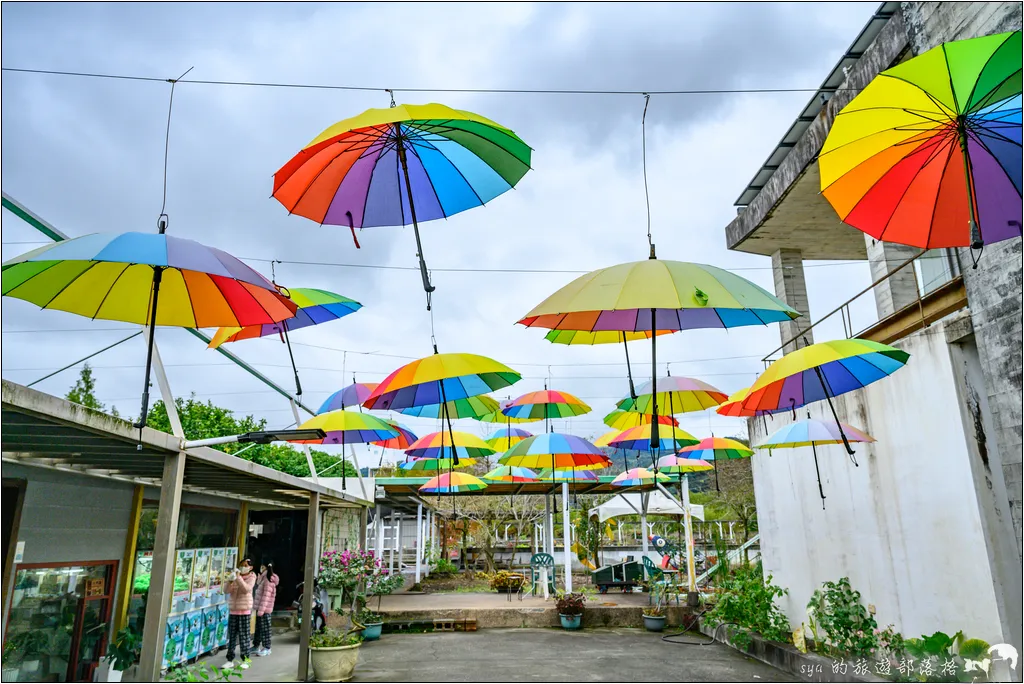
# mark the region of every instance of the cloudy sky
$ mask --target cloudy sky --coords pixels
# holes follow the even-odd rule
[[[110,4],[4,3],[2,11],[2,66],[173,78],[193,66],[189,79],[368,86],[373,88],[677,90],[683,89],[814,88],[821,82],[873,12],[878,3],[598,4]],[[641,96],[431,93],[400,94],[399,102],[439,102],[480,113],[513,129],[534,148],[533,168],[514,190],[479,208],[421,226],[428,263],[433,269],[436,337],[441,350],[480,353],[509,364],[525,377],[500,398],[550,386],[576,394],[595,410],[558,428],[593,437],[605,431],[600,419],[627,390],[621,347],[561,347],[544,342],[543,333],[513,324],[533,306],[581,272],[646,257],[646,218],[641,164]],[[269,276],[272,258],[280,284],[331,289],[365,305],[351,317],[292,335],[307,403],[315,408],[331,392],[352,381],[376,381],[404,362],[430,353],[430,332],[410,228],[367,228],[356,251],[346,228],[323,227],[288,213],[270,196],[272,173],[330,123],[390,102],[385,92],[181,84],[175,92],[167,191],[171,233],[227,250]],[[169,84],[4,72],[2,79],[2,189],[72,237],[96,231],[153,231],[161,202],[162,159]],[[724,228],[735,214],[734,201],[809,98],[807,93],[653,96],[648,113],[648,169],[654,238],[661,258],[724,266],[772,291],[770,259],[726,250]],[[8,298],[2,301],[2,377],[25,384],[131,333],[125,324],[93,321]],[[284,425],[292,421],[286,401],[183,330],[165,329],[157,335],[173,389]],[[699,377],[730,393],[751,383],[763,367],[759,359],[779,344],[777,326],[677,333],[659,342],[659,373]],[[145,345],[137,339],[94,358],[100,399],[129,415],[138,414]],[[813,263],[807,270],[812,318],[825,313],[870,283],[866,264]],[[293,386],[286,350],[276,338],[236,343],[231,349],[285,387]],[[4,211],[2,256],[6,260],[36,246],[40,235]],[[744,423],[711,414],[686,415],[682,425],[697,434],[744,434]],[[649,345],[631,344],[637,380],[650,378]],[[36,386],[62,396],[76,377],[72,369]],[[842,336],[838,321],[815,332],[818,340]],[[421,433],[435,428],[431,421],[401,420]],[[487,428],[470,421],[462,428],[480,434]],[[493,272],[524,267],[546,273]]]

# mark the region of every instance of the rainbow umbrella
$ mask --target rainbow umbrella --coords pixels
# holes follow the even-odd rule
[[[721,459],[730,459],[747,458],[753,455],[753,451],[746,445],[739,441],[727,438],[717,438],[713,436],[702,440],[696,444],[681,449],[677,452],[677,456],[690,459],[698,459],[712,462],[715,470],[716,489],[718,489],[717,461]]]
[[[499,458],[499,464],[536,469],[547,467],[556,469],[573,468],[600,469],[610,465],[610,459],[596,447],[585,439],[571,435],[559,433],[543,433],[520,441]]]
[[[677,448],[699,443],[695,437],[681,428],[667,425],[661,427],[657,437],[653,433],[652,424],[649,423],[621,431],[618,435],[610,439],[609,447],[638,451],[670,450],[674,452]]]
[[[636,332],[601,331],[557,330],[551,330],[545,335],[545,339],[555,344],[574,345],[584,345],[609,344],[639,340],[649,340],[652,333],[648,331]],[[672,334],[670,330],[659,330],[658,335]]]
[[[363,403],[364,408],[383,410],[397,410],[433,404],[438,404],[483,394],[513,384],[522,378],[520,374],[495,360],[473,354],[457,353],[435,354],[409,363],[395,370],[380,383]]]
[[[464,493],[478,491],[486,488],[487,484],[478,478],[463,472],[451,472],[439,475],[430,479],[423,485],[419,487],[419,491],[425,493],[447,494]]]
[[[600,448],[610,447],[610,440],[620,434],[621,430],[615,430],[605,433],[592,441],[593,445]]]
[[[527,418],[535,420],[547,420],[553,418],[568,418],[585,414],[592,410],[588,405],[573,395],[566,392],[545,389],[541,391],[530,392],[515,399],[506,407],[501,410],[506,415],[513,418]]]
[[[476,420],[489,423],[505,423],[508,427],[512,424],[520,424],[524,423],[537,422],[534,418],[512,418],[503,413],[503,409],[507,408],[511,403],[512,399],[507,399],[499,402],[499,410],[477,417]]]
[[[603,418],[603,422],[608,426],[616,430],[615,435],[619,431],[649,423],[653,420],[651,413],[640,413],[632,411],[622,410],[615,409]],[[678,426],[680,422],[671,415],[658,415],[658,423],[665,425]]]
[[[92,234],[40,247],[2,264],[2,295],[22,299],[46,309],[56,309],[95,319],[114,320],[150,326],[141,412],[136,427],[145,427],[147,420],[154,335],[157,325],[194,328],[272,324],[295,316],[296,304],[280,293],[276,286],[250,267],[225,252],[194,241],[165,235],[166,222],[161,221],[159,233]]]
[[[458,465],[461,458],[484,457],[495,453],[495,449],[479,438],[469,433],[458,431],[441,431],[427,434],[416,441],[404,452],[408,455],[417,458],[441,458],[445,452],[455,454],[454,465]]]
[[[349,225],[355,241],[355,228],[413,225],[423,287],[428,296],[433,292],[423,254],[418,222],[445,218],[485,203],[515,186],[530,168],[531,148],[510,130],[479,115],[436,104],[393,106],[387,109],[373,109],[330,126],[288,161],[274,176],[273,196],[289,211],[325,225]]]
[[[409,448],[418,438],[413,431],[398,422],[388,419],[382,419],[382,421],[397,431],[398,435],[392,438],[370,442],[370,444],[382,447],[381,459],[383,455],[383,449],[389,449],[404,450]]]
[[[612,480],[611,485],[619,487],[630,487],[647,485],[657,483],[662,483],[671,482],[671,478],[663,474],[652,471],[646,468],[639,467],[627,470],[619,474]]]
[[[727,395],[713,386],[698,379],[668,375],[670,376],[658,378],[656,400],[659,416],[665,411],[669,416],[679,413],[698,412],[717,406],[727,399]],[[649,414],[653,413],[654,405],[654,381],[649,381],[636,390],[636,397],[627,397],[616,403],[619,410]]]
[[[539,480],[549,480],[555,482],[567,481],[570,482],[582,482],[586,481],[593,482],[599,481],[599,476],[589,469],[567,468],[556,469],[544,468],[538,474]]]
[[[488,480],[500,482],[518,483],[533,482],[538,479],[537,473],[527,468],[512,466],[498,466],[483,476],[483,480]]]
[[[463,457],[457,465],[450,458],[424,457],[411,457],[399,464],[399,469],[410,471],[429,471],[438,472],[475,465],[476,460],[468,457]]]
[[[778,409],[774,411],[762,410],[749,410],[743,407],[743,401],[749,394],[750,388],[746,387],[728,396],[727,400],[721,404],[715,409],[718,414],[733,417],[743,417],[762,416],[790,409],[787,408]]]
[[[491,397],[484,395],[448,401],[447,405],[443,407],[439,404],[433,404],[404,408],[400,412],[406,415],[424,418],[440,418],[446,410],[448,416],[454,419],[465,418],[475,418],[495,412],[499,410],[499,403]]]
[[[714,468],[713,464],[701,459],[688,458],[682,457],[676,454],[670,454],[659,458],[657,467],[659,472],[677,474],[681,477],[684,474],[692,472],[699,472],[711,470]]]
[[[757,448],[775,449],[780,448],[796,448],[810,446],[813,454],[820,495],[824,509],[825,496],[823,492],[815,446],[841,444],[845,441],[859,443],[875,442],[874,438],[858,429],[844,423],[839,424],[814,420],[809,417],[782,427],[763,441]]]
[[[361,383],[353,382],[353,384],[347,386],[331,394],[323,403],[317,411],[318,414],[348,407],[357,407],[361,408],[362,403],[367,399],[372,391],[377,387],[378,383]]]
[[[347,444],[378,442],[396,437],[400,434],[397,428],[376,417],[369,414],[343,410],[337,410],[326,413],[319,414],[301,424],[297,429],[322,429],[327,435],[319,440],[291,440],[303,444],[337,444],[342,446],[342,486],[344,490],[346,474],[344,447]]]
[[[818,158],[822,192],[843,221],[877,239],[929,249],[948,247],[982,248],[984,244],[1021,236],[1022,130],[1021,30],[943,44],[878,74],[835,118]]]
[[[826,398],[837,426],[839,419],[832,402],[832,397],[861,388],[887,376],[904,366],[910,355],[906,352],[884,344],[868,340],[848,339],[813,344],[792,352],[771,364],[754,383],[742,403],[743,409],[773,411],[789,409],[794,409]],[[845,438],[843,443],[851,457],[855,454]],[[840,425],[840,435],[845,436]]]
[[[509,427],[498,430],[491,434],[484,440],[498,452],[503,452],[508,450],[514,445],[522,440],[533,436],[533,434],[523,429]]]
[[[649,259],[616,265],[585,274],[554,293],[518,321],[522,325],[549,329],[591,332],[612,331],[624,333],[651,332],[652,358],[652,376],[657,377],[656,341],[659,332],[707,328],[731,328],[750,325],[761,325],[795,319],[799,313],[760,287],[736,275],[713,266],[657,259],[652,243]],[[652,424],[657,437],[660,424],[656,420]],[[650,393],[658,394],[655,380]],[[658,416],[656,402],[652,414]]]

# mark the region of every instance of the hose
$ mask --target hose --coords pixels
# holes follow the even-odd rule
[[[725,622],[718,624],[715,628],[709,641],[680,640],[679,638],[687,634],[694,626],[698,624],[700,619],[707,611],[707,607],[704,607],[697,615],[690,618],[689,624],[684,623],[683,630],[679,632],[661,636],[662,641],[669,643],[678,645],[701,646],[708,646],[714,644],[718,639],[719,630],[728,625],[740,626],[732,622]]]

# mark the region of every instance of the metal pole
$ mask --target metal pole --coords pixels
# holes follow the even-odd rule
[[[310,447],[304,443],[303,447],[311,477],[314,482],[319,483],[318,477],[312,457]],[[296,424],[295,422],[297,428],[302,422],[299,416],[297,404],[295,399],[289,398],[290,405]],[[343,467],[343,473],[344,471],[344,464]]]
[[[379,504],[375,506],[374,523],[374,539],[377,559],[383,561],[383,554],[384,550],[383,539],[383,521],[381,507]]]
[[[401,529],[402,517],[400,514],[396,520],[395,543],[395,548],[397,555],[397,559],[396,568],[398,573],[401,574],[402,570],[402,559],[403,549]]]
[[[412,220],[423,287],[428,299],[427,309],[430,310],[430,294],[436,289],[430,282],[425,261],[417,222],[405,149],[400,125],[396,123],[393,128],[397,142],[396,146],[405,181],[408,201]]]
[[[690,592],[696,592],[696,579],[694,555],[694,547],[692,525],[692,518],[690,506],[690,492],[688,479],[688,475],[683,475],[683,506],[684,512],[687,560],[687,571],[688,587]]]
[[[394,572],[395,541],[392,539],[392,543],[388,545],[389,563],[388,561],[389,573],[390,574]],[[393,511],[389,517],[392,534],[394,534],[395,524],[395,515]]]
[[[648,504],[648,493],[641,493],[641,507],[640,511],[641,535],[642,554],[645,558],[648,554],[649,548],[647,530],[647,520],[646,515]]]
[[[162,280],[163,267],[158,266],[153,268],[152,289],[152,299],[149,326],[149,333],[147,341],[147,353],[144,378],[144,385],[139,420],[133,425],[140,429],[146,426],[149,403],[149,388],[151,375],[153,352],[155,341],[155,329],[157,318],[160,285]],[[161,234],[165,224],[161,224]]]
[[[421,579],[421,562],[422,552],[423,530],[423,507],[421,503],[417,505],[416,549],[415,572],[415,582],[419,583]]]
[[[571,543],[570,541],[571,527],[569,513],[569,489],[568,482],[563,482],[561,486],[562,488],[562,507],[563,529],[563,552],[565,572],[565,589],[567,593],[572,592],[573,587],[572,582],[572,562],[570,552]]]
[[[120,340],[86,356],[71,363],[40,378],[27,384],[26,387],[31,387],[79,364],[127,341],[143,333],[143,331],[138,331]]]
[[[144,681],[159,681],[162,666],[167,617],[170,607],[176,556],[175,549],[186,456],[184,450],[165,456],[160,493],[150,586],[148,594],[139,665],[139,676]]]
[[[156,341],[154,339],[153,346],[153,368],[172,430],[172,434],[181,439],[185,439],[185,435],[183,429],[174,399]]]
[[[313,601],[315,590],[315,579],[319,564],[319,492],[311,491],[309,495],[309,502],[307,516],[307,526],[302,611],[304,617],[300,629],[298,669],[298,681],[307,681],[309,664],[309,644],[312,633],[313,612]]]

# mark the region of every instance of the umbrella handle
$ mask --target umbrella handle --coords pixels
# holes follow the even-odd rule
[[[815,371],[821,384],[827,400],[828,404],[841,436],[844,445],[853,462],[858,465],[855,459],[852,458],[855,454],[844,432],[836,411],[832,402],[832,394],[828,385],[827,380],[823,375],[819,367],[815,365]]]
[[[355,229],[354,228],[354,220],[351,211],[347,211],[345,212],[349,222],[351,234],[356,248],[361,250],[361,247],[358,241]]]
[[[622,332],[622,338],[625,354],[630,395],[630,396],[635,403],[637,397],[631,372],[631,368],[626,340],[625,332]]]
[[[152,309],[150,316],[144,387],[143,391],[140,416],[134,426],[140,430],[140,443],[141,441],[141,431],[147,424],[150,392],[149,392],[154,344],[160,286],[162,278],[163,267],[154,267]],[[141,442],[137,449],[141,451],[142,447]]]
[[[813,441],[811,444],[818,484],[820,497],[821,497],[823,510],[825,510],[825,506],[824,502],[826,497],[825,497],[820,476],[820,472],[817,458],[816,453],[816,449]]]

